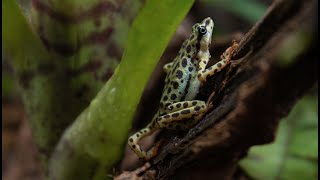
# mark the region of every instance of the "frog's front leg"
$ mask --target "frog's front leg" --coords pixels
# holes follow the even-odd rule
[[[205,67],[203,64],[208,62],[206,61],[202,63],[202,62],[199,63],[199,67],[198,76],[197,76],[200,82],[204,83],[209,76],[211,76],[220,71],[227,66],[230,62],[232,54],[237,47],[238,47],[238,43],[234,41],[233,42],[232,46],[227,49],[221,56],[221,60],[212,66],[206,69],[204,68],[200,70],[200,68],[204,66]]]
[[[192,100],[194,101],[188,101],[178,102],[168,106],[166,109],[167,114],[160,116],[157,120],[157,124],[162,128],[166,127],[165,128],[171,129],[175,128],[173,126],[177,124],[180,120],[183,120],[194,117],[194,119],[189,119],[198,121],[204,114],[207,110],[206,102],[197,100]]]

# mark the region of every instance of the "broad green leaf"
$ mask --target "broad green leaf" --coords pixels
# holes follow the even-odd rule
[[[134,22],[129,33],[127,44],[121,62],[112,77],[92,101],[87,109],[80,115],[72,126],[68,129],[59,143],[57,150],[52,158],[49,171],[51,172],[50,177],[54,179],[66,179],[75,178],[92,179],[101,179],[106,178],[105,172],[109,170],[113,164],[117,162],[122,155],[124,146],[127,140],[132,118],[145,86],[153,70],[174,32],[193,4],[193,0],[180,1],[172,0],[148,0]]]
[[[286,118],[281,121],[276,140],[273,144],[268,145],[256,146],[250,149],[249,154],[246,158],[240,161],[240,165],[249,175],[255,179],[272,180],[280,179],[283,180],[298,180],[303,179],[310,180],[317,179],[318,175],[318,104],[317,97],[307,96],[300,100],[297,104],[287,118]]]

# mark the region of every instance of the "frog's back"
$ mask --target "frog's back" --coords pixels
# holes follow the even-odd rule
[[[174,60],[171,68],[166,77],[165,81],[165,85],[160,102],[160,109],[163,109],[169,105],[176,102],[187,100],[193,100],[196,94],[200,83],[196,77],[197,73],[198,63],[194,57],[196,53],[196,45],[189,42],[195,37],[190,35],[190,38],[185,41],[182,46],[177,56]]]

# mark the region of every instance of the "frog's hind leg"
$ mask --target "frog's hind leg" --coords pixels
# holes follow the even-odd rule
[[[129,137],[128,142],[129,147],[137,154],[139,158],[143,158],[146,160],[148,160],[153,157],[156,153],[156,149],[154,148],[152,148],[148,151],[144,151],[138,144],[139,141],[145,137],[151,134],[158,129],[159,129],[159,127],[156,122],[155,120],[157,116],[155,116],[150,124],[149,124],[144,128]]]
[[[190,101],[178,102],[171,105],[167,107],[167,111],[168,113],[164,115],[159,117],[157,121],[159,125],[162,129],[164,127],[170,129],[179,129],[179,127],[183,128],[185,127],[186,128],[190,126],[190,124],[195,124],[193,123],[189,123],[185,125],[184,124],[186,119],[188,119],[193,120],[192,117],[194,117],[194,120],[197,121],[202,117],[207,110],[207,107],[204,101],[194,100],[195,101]],[[177,124],[181,124],[178,127]]]

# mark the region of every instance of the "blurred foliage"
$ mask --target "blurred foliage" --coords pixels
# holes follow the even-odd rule
[[[296,57],[302,53],[309,45],[312,41],[312,34],[310,33],[310,29],[308,30],[304,28],[292,34],[283,42],[282,43],[281,48],[279,48],[278,57],[279,60],[276,62],[281,66],[286,66],[291,64],[294,63],[293,60],[297,59]]]
[[[237,16],[242,18],[252,23],[254,23],[260,19],[263,15],[265,12],[267,8],[267,6],[256,0],[202,0],[205,2],[213,6],[214,7],[222,8],[232,13]]]
[[[310,180],[317,179],[318,175],[318,103],[317,96],[313,96],[307,95],[298,102],[292,110],[287,118],[281,120],[276,139],[273,144],[252,147],[249,152],[248,156],[240,162],[240,165],[253,179],[274,180],[278,179],[285,180],[301,180],[299,179]]]
[[[16,86],[15,82],[17,82],[13,80],[12,74],[9,73],[5,71],[2,71],[2,98],[9,98],[13,97],[16,93],[15,93],[17,89],[16,90]]]

